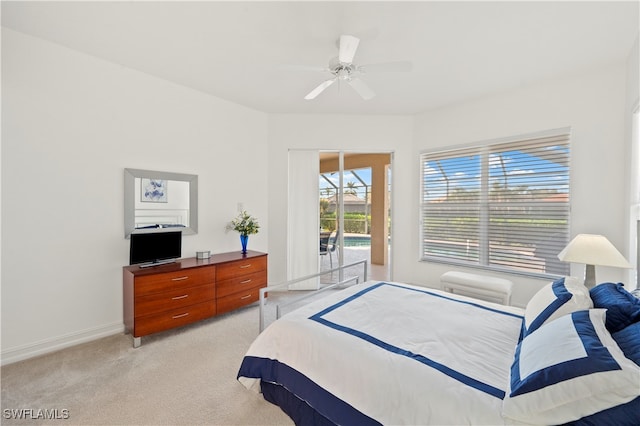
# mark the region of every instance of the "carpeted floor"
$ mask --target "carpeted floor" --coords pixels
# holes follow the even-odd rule
[[[2,407],[2,425],[50,424],[84,425],[292,425],[292,421],[277,407],[263,400],[262,396],[246,389],[235,378],[245,352],[258,333],[258,309],[256,305],[189,326],[143,338],[141,348],[133,349],[130,335],[116,335],[32,359],[1,367]],[[36,418],[44,412],[38,410],[48,410],[48,415],[58,416],[59,420],[45,420]],[[19,413],[27,414],[27,419],[19,420],[12,418]]]

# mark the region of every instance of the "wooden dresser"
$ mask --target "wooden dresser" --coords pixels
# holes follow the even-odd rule
[[[140,346],[142,336],[182,326],[233,310],[257,301],[259,297],[259,289],[267,285],[267,253],[249,251],[245,254],[234,252],[217,254],[207,259],[185,258],[169,264],[146,268],[133,265],[124,267],[123,272],[124,317],[125,331],[131,333],[134,339],[134,347]]]

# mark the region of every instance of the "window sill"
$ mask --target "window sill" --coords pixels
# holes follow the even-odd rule
[[[480,265],[469,262],[459,262],[433,257],[422,257],[419,262],[443,264],[449,265],[493,272],[509,275],[522,276],[530,278],[553,280],[563,277],[563,275],[552,274],[535,272],[521,271],[501,267]]]

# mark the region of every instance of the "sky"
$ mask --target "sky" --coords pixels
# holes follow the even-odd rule
[[[501,151],[501,155],[490,154],[488,158],[489,176],[489,183],[490,187],[496,182],[502,185],[506,182],[508,188],[525,187],[529,189],[544,189],[556,192],[567,192],[569,180],[568,153],[568,147],[558,146],[536,151],[536,155],[520,150]],[[467,190],[479,190],[481,183],[481,154],[449,158],[433,159],[423,163],[424,184],[428,190],[428,199],[439,199],[446,195],[447,182],[450,190],[456,188],[463,188]]]

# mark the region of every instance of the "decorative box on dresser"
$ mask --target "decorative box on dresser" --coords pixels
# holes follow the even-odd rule
[[[228,312],[259,300],[259,289],[267,286],[267,254],[249,250],[246,254],[235,252],[216,254],[207,259],[185,258],[169,264],[143,268],[136,265],[123,267],[123,311],[125,330],[133,335],[134,347],[139,347],[143,336],[185,325]]]

